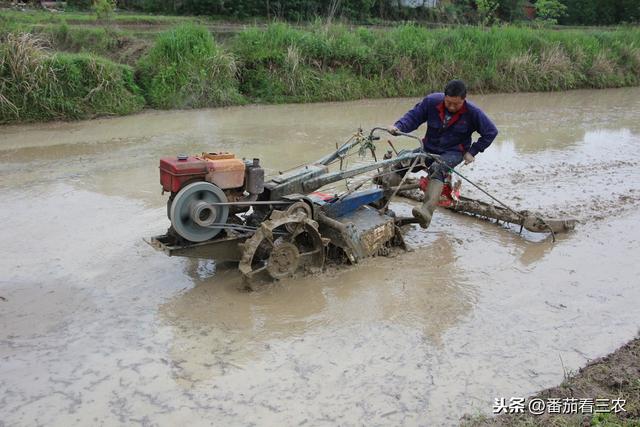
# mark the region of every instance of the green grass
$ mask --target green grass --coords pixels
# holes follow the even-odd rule
[[[0,23],[3,21],[9,21],[26,24],[59,24],[63,23],[74,24],[89,24],[99,22],[94,12],[71,12],[67,11],[54,13],[45,11],[30,11],[26,12],[10,10],[2,10],[0,14]],[[205,22],[206,18],[183,16],[165,16],[151,15],[136,13],[126,13],[121,12],[114,14],[110,22],[113,24],[177,24],[188,22]]]
[[[241,91],[262,102],[301,102],[389,96],[415,96],[442,89],[447,81],[453,78],[463,78],[473,92],[545,91],[637,85],[640,81],[640,29],[621,29],[613,31],[555,31],[510,27],[488,29],[473,27],[431,30],[416,26],[400,26],[384,31],[361,28],[355,31],[339,26],[327,27],[317,26],[309,31],[296,29],[284,24],[274,24],[265,29],[249,29],[237,35],[231,48],[243,66],[241,70]],[[337,80],[345,91],[331,90]]]
[[[214,41],[210,33],[203,27],[190,24],[185,24],[160,35],[151,49],[137,64],[139,82],[144,90],[148,103],[157,108],[190,108],[232,105],[243,103],[244,99],[238,91],[237,68],[234,58],[219,47]]]
[[[119,63],[134,65],[140,54],[148,49],[152,42],[129,31],[110,27],[77,27],[61,24],[38,29],[37,33],[43,35],[50,41],[52,46],[57,50],[75,53],[89,53],[107,58]]]
[[[19,121],[42,121],[60,119],[76,119],[87,118],[99,115],[117,115],[130,114],[142,109],[145,103],[133,78],[133,70],[129,67],[86,54],[48,53],[43,49],[42,41],[31,35],[11,36],[3,38],[0,48],[0,123],[7,123]]]
[[[474,93],[567,90],[571,89],[634,86],[640,85],[640,29],[636,27],[573,30],[511,26],[487,28],[469,26],[431,29],[415,25],[402,25],[386,28],[351,27],[343,25],[327,25],[319,21],[303,28],[280,23],[245,29],[226,39],[224,44],[216,43],[207,28],[193,23],[198,21],[212,23],[209,19],[127,14],[116,14],[110,25],[103,25],[90,13],[61,13],[0,11],[0,37],[27,32],[47,40],[53,51],[84,54],[84,60],[100,61],[97,57],[132,66],[147,105],[157,108],[193,108],[241,104],[246,102],[267,103],[331,101],[404,96],[422,96],[431,91],[440,91],[451,78],[463,78]],[[139,28],[119,27],[125,23],[144,24]],[[3,110],[2,122],[10,121],[7,110]],[[110,69],[121,69],[111,62]],[[132,69],[124,67],[123,76]],[[72,117],[67,113],[61,113],[61,117]]]
[[[39,38],[45,40],[50,48],[56,51],[76,53],[90,53],[98,56],[102,56],[117,62],[132,65],[137,59],[136,52],[147,47],[152,43],[146,37],[142,37],[129,30],[122,29],[116,26],[84,26],[70,25],[65,22],[59,23],[29,23],[14,21],[0,20],[0,37],[15,34],[29,33],[35,35]]]

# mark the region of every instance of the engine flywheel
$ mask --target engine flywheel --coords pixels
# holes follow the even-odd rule
[[[203,242],[216,236],[222,229],[221,225],[226,223],[229,212],[228,206],[212,206],[211,203],[223,203],[228,201],[226,196],[220,188],[208,182],[198,181],[187,185],[176,194],[171,204],[169,216],[173,227],[178,234],[185,239],[192,242]]]

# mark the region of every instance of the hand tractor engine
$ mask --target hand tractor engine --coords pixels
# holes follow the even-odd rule
[[[199,156],[179,155],[175,157],[165,157],[160,159],[160,180],[164,191],[171,193],[167,207],[167,213],[173,228],[178,235],[191,242],[201,242],[212,239],[222,230],[230,215],[246,211],[250,208],[249,204],[241,202],[255,201],[264,189],[264,170],[260,165],[259,158],[248,161],[237,159],[234,154],[226,152],[204,153]]]

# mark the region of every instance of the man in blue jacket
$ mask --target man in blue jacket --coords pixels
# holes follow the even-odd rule
[[[423,141],[423,150],[428,153],[439,155],[443,161],[448,167],[453,168],[463,161],[468,164],[474,161],[477,154],[484,151],[493,141],[498,133],[497,128],[481,109],[466,100],[466,88],[464,82],[460,80],[452,80],[446,85],[444,93],[432,93],[426,97],[393,125],[388,127],[389,132],[393,134],[400,132],[408,133],[414,131],[423,123],[427,122],[427,130]],[[439,200],[448,168],[428,158],[426,163],[429,168],[429,183],[422,205],[413,209],[412,213],[424,229],[428,227]],[[478,132],[481,137],[473,144],[471,137],[474,132]]]

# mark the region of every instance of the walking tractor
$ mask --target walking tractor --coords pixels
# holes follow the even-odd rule
[[[153,246],[171,256],[180,256],[238,262],[240,271],[250,285],[258,279],[278,279],[294,275],[297,271],[320,271],[328,258],[337,262],[356,263],[363,258],[386,254],[394,246],[406,249],[400,226],[415,222],[414,218],[396,216],[388,205],[395,195],[419,199],[421,193],[414,190],[428,186],[428,178],[409,178],[408,171],[419,171],[431,162],[442,163],[438,156],[426,153],[421,149],[396,151],[392,142],[381,160],[376,157],[376,147],[381,138],[377,135],[386,129],[377,127],[367,134],[360,130],[334,151],[318,160],[298,167],[265,180],[265,172],[258,158],[246,160],[227,152],[212,152],[194,156],[182,155],[160,158],[160,180],[164,192],[170,193],[167,205],[167,216],[172,224],[166,233],[146,240]],[[452,168],[442,192],[439,205],[455,211],[515,224],[532,232],[549,232],[553,234],[572,229],[576,221],[547,219],[525,211],[516,212],[496,199],[500,206],[460,196],[461,181],[451,183],[454,174],[472,183]],[[348,159],[356,154],[373,157],[371,161],[346,167]],[[405,137],[419,139],[409,134],[399,134]]]

